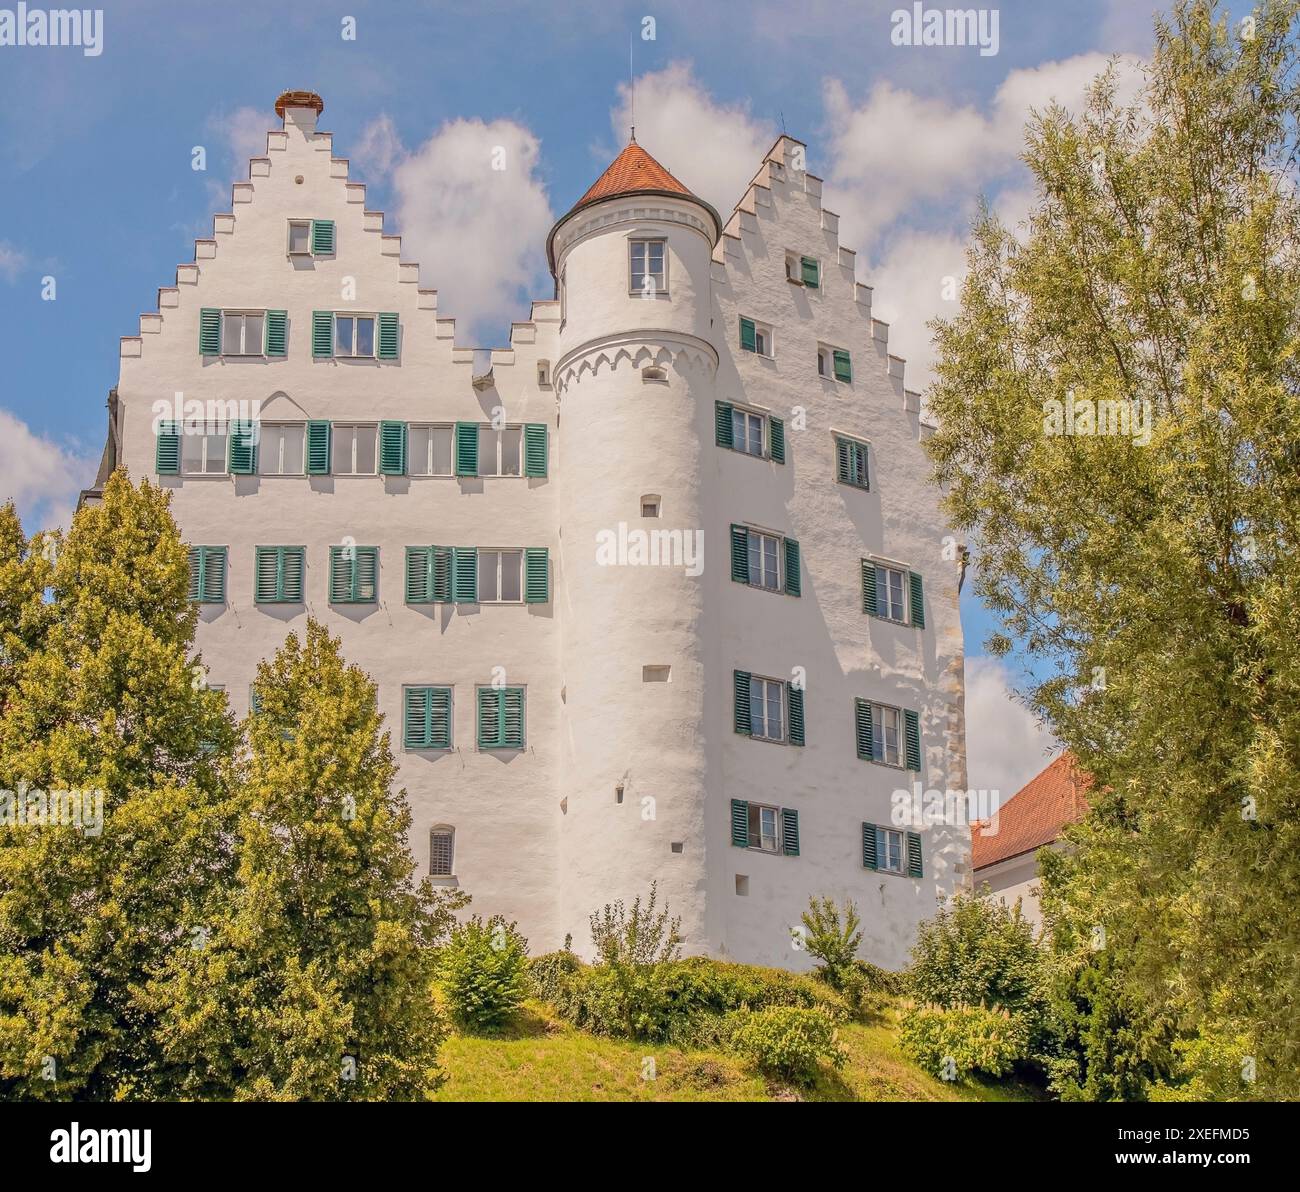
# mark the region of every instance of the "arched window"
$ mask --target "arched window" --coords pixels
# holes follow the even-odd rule
[[[455,828],[449,825],[436,825],[430,830],[429,873],[431,877],[448,877],[453,875]]]

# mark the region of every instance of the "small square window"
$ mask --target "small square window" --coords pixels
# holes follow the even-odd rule
[[[288,251],[290,255],[311,255],[311,221],[296,221],[289,222],[289,236]]]
[[[679,842],[671,842],[671,852],[675,854],[682,854],[684,851],[684,842],[677,841]]]
[[[671,680],[671,665],[643,665],[643,682],[652,683],[665,683]]]
[[[748,896],[749,892],[749,875],[735,874],[735,891],[738,896]]]
[[[644,518],[656,518],[660,517],[661,505],[661,498],[657,496],[649,495],[641,497],[641,516]]]

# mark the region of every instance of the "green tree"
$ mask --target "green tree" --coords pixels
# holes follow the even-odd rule
[[[468,896],[411,881],[415,864],[407,843],[411,817],[403,792],[393,792],[396,769],[371,680],[340,656],[339,644],[318,621],[309,620],[303,640],[292,634],[274,658],[260,664],[255,685],[261,709],[247,721],[250,753],[238,768],[237,879],[192,946],[175,952],[166,970],[149,984],[148,1001],[158,1016],[165,1059],[179,1071],[181,1095],[201,1098],[348,1100],[422,1099],[440,1083],[436,1052],[447,1031],[432,997],[436,952]]]
[[[1090,813],[1047,880],[1044,900],[1067,1000],[1077,1013],[1076,1060],[1125,1054],[1129,1097],[1191,1079],[1189,1042],[1216,1040],[1217,1074],[1206,1096],[1300,1097],[1300,1036],[1292,1024],[1300,992],[1300,847],[1300,565],[1298,298],[1300,293],[1295,0],[1266,0],[1236,27],[1212,3],[1182,0],[1162,23],[1137,102],[1123,106],[1114,69],[1098,80],[1081,115],[1050,107],[1029,124],[1024,155],[1038,192],[1026,224],[1012,231],[986,211],[975,225],[960,315],[935,327],[940,357],[929,402],[941,428],[929,442],[938,477],[950,485],[949,512],[976,549],[976,589],[1004,621],[990,648],[1020,644],[1041,676],[1026,694],[1095,779]],[[1086,971],[1105,974],[1097,1018],[1069,991]],[[1082,1070],[1073,1091],[1095,1086]]]
[[[136,996],[144,975],[164,962],[185,939],[188,907],[202,906],[232,863],[226,840],[223,768],[236,736],[222,694],[206,687],[200,662],[190,656],[196,614],[187,599],[188,563],[163,491],[146,482],[137,489],[120,473],[107,483],[101,504],[79,510],[66,537],[44,533],[26,541],[11,505],[0,512],[0,786],[10,813],[0,825],[0,1095],[19,1098],[117,1098],[156,1094],[166,1086],[150,1014]],[[18,823],[18,807],[42,792],[101,792],[102,826]],[[93,814],[93,794],[81,806]]]
[[[527,941],[518,931],[515,924],[498,915],[485,922],[477,915],[454,929],[439,958],[441,984],[455,1019],[460,1025],[479,1030],[492,1030],[504,1023],[521,1005],[528,993]]]
[[[803,912],[801,919],[805,934],[805,946],[810,955],[822,961],[824,979],[835,989],[841,990],[854,968],[858,949],[863,937],[860,920],[855,904],[851,900],[845,902],[842,910],[831,897],[810,897],[808,910]]]

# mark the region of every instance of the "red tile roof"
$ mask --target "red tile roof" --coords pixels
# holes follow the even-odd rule
[[[691,192],[638,144],[632,140],[574,206],[579,207],[594,201],[619,195],[644,191],[664,191],[692,197]]]
[[[1086,811],[1085,793],[1091,783],[1089,777],[1079,770],[1072,754],[1067,751],[1053,761],[1001,807],[998,813],[996,834],[982,835],[982,823],[972,823],[972,867],[977,870],[1030,851],[1055,840],[1065,825],[1082,818]]]

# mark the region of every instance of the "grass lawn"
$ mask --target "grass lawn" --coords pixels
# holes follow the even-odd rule
[[[812,1088],[795,1089],[774,1083],[740,1065],[734,1057],[719,1053],[682,1050],[597,1037],[563,1024],[540,1003],[530,1002],[509,1028],[493,1038],[454,1034],[441,1049],[442,1067],[448,1078],[435,1097],[444,1101],[707,1101],[831,1100],[836,1101],[993,1101],[1037,1099],[1033,1090],[1013,1081],[983,1084],[950,1084],[934,1079],[900,1054],[892,1012],[887,1011],[875,1025],[841,1025],[838,1035],[850,1058],[838,1073],[826,1066]],[[642,1070],[647,1057],[654,1060],[655,1079],[643,1079]]]

